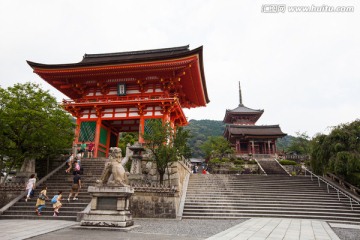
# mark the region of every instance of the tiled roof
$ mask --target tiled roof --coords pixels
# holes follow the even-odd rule
[[[227,125],[227,131],[232,135],[248,135],[257,136],[255,135],[261,136],[268,135],[285,136],[286,134],[282,132],[279,126],[280,125],[265,125],[261,126],[251,125],[241,125],[229,124],[231,125]]]

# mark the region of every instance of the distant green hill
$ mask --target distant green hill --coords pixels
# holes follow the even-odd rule
[[[203,153],[201,152],[200,147],[207,139],[208,137],[213,136],[222,136],[225,128],[225,124],[221,121],[213,120],[190,120],[189,125],[185,127],[185,129],[189,129],[192,137],[189,140],[189,144],[191,148],[192,152],[192,157],[196,158],[200,158],[203,157]]]
[[[208,137],[213,136],[223,136],[225,125],[222,121],[218,120],[190,120],[189,125],[183,128],[190,130],[191,137],[188,142],[190,147],[192,151],[192,158],[202,158],[204,153],[200,150],[200,146],[206,141]],[[285,138],[279,139],[277,143],[277,147],[279,151],[286,150],[289,145],[294,137],[292,136],[286,136]]]

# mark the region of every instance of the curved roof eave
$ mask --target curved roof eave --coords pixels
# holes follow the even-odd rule
[[[94,66],[101,66],[111,64],[126,64],[146,62],[153,61],[170,60],[178,58],[187,57],[198,54],[199,58],[199,68],[202,86],[206,103],[210,102],[208,95],[207,90],[204,71],[203,60],[203,46],[201,46],[192,50],[186,50],[190,46],[186,45],[186,46],[171,48],[160,49],[139,51],[129,52],[124,52],[124,54],[132,55],[130,54],[136,55],[135,52],[144,54],[148,53],[148,55],[141,58],[130,58],[117,60],[115,59],[110,59],[101,61],[83,62],[63,64],[46,64],[38,63],[27,60],[27,62],[32,69],[35,70],[35,68],[50,69],[72,68]],[[158,51],[167,52],[171,52],[172,48],[175,52],[179,52],[167,55],[160,55],[152,54]],[[112,54],[85,54],[84,57],[101,57],[110,55]],[[122,53],[114,53],[115,55]]]

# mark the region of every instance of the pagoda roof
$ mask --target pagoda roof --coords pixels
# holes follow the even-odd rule
[[[279,125],[259,125],[261,126],[253,125],[240,125],[230,124],[226,126],[226,127],[224,135],[226,136],[231,135],[241,135],[245,138],[249,136],[252,137],[260,136],[283,137],[287,135],[288,134],[283,133]]]
[[[80,62],[76,63],[54,64],[45,64],[28,61],[26,62],[33,68],[34,72],[65,95],[72,99],[79,99],[83,97],[80,92],[86,91],[86,87],[90,88],[94,88],[101,85],[114,88],[119,82],[124,82],[135,85],[142,81],[146,83],[162,83],[162,81],[172,81],[171,84],[176,80],[181,89],[180,101],[182,106],[190,108],[194,107],[203,106],[210,102],[208,97],[203,64],[203,46],[190,50],[188,45],[187,45],[178,47],[148,50],[95,54],[85,54]]]
[[[231,110],[227,109],[223,120],[224,123],[232,123],[232,116],[246,115],[249,116],[249,115],[253,116],[253,123],[254,123],[260,118],[264,111],[265,110],[257,110],[249,108],[242,104],[238,104],[240,105],[236,108]]]

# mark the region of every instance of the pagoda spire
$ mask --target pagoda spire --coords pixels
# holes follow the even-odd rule
[[[242,96],[240,84],[240,80],[239,83],[239,106],[244,106],[242,102]]]

